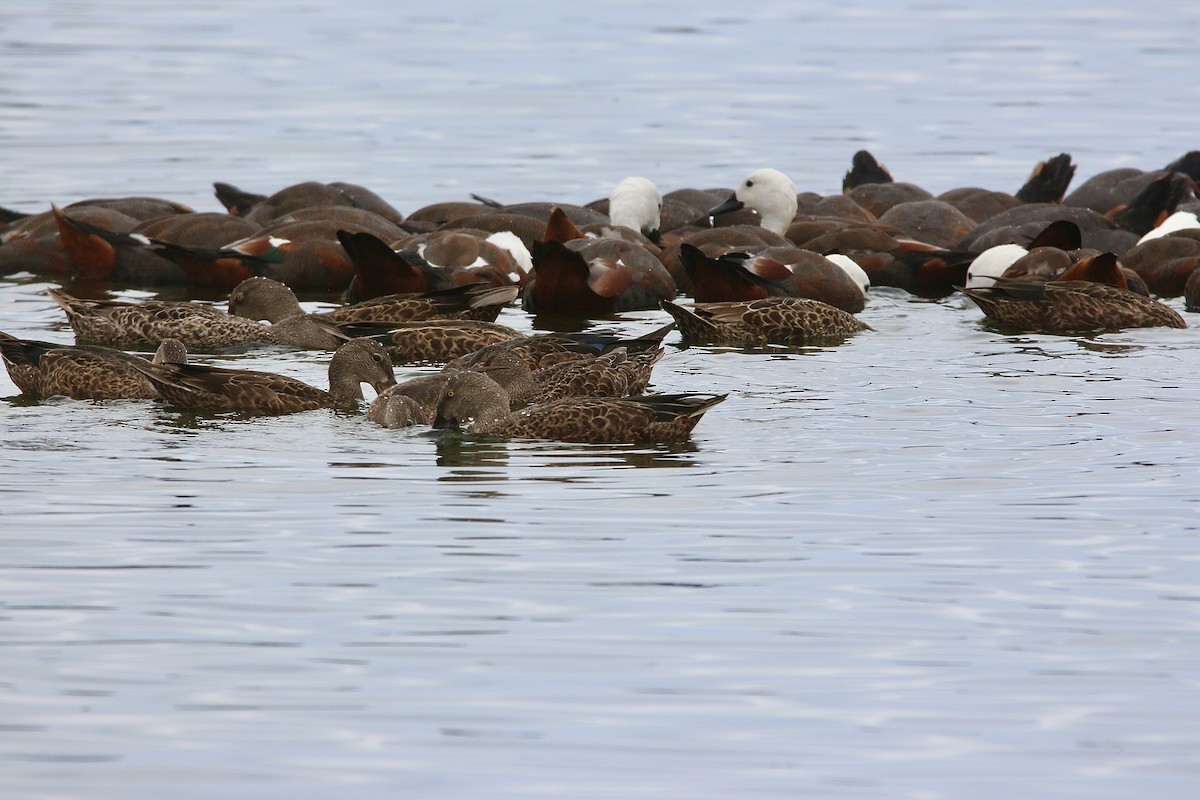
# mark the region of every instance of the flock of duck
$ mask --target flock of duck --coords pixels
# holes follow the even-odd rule
[[[732,190],[679,189],[664,195],[647,178],[627,177],[606,198],[584,206],[532,202],[506,206],[484,198],[430,205],[404,216],[376,194],[356,184],[307,182],[265,196],[214,183],[225,213],[200,213],[167,200],[145,197],[86,200],[32,215],[0,209],[0,276],[29,273],[69,286],[181,287],[230,293],[227,311],[197,300],[125,302],[77,297],[60,287],[47,290],[77,335],[73,346],[0,335],[0,350],[14,385],[31,398],[156,399],[177,407],[251,414],[281,414],[325,407],[360,408],[364,382],[377,391],[366,418],[385,427],[466,426],[478,434],[593,442],[667,441],[682,438],[726,395],[646,393],[667,332],[676,328],[684,342],[701,345],[750,346],[836,341],[869,329],[859,318],[872,286],[893,286],[930,299],[962,292],[981,308],[989,324],[1007,331],[1076,332],[1152,326],[1187,327],[1181,315],[1157,298],[1184,295],[1187,310],[1200,309],[1200,202],[1196,197],[1200,150],[1156,170],[1119,169],[1097,174],[1067,195],[1076,167],[1065,152],[1040,163],[1014,194],[968,186],[935,197],[915,184],[899,182],[865,150],[855,154],[839,195],[800,194],[784,172],[755,169]],[[188,355],[260,344],[331,351],[328,391],[282,375],[193,363]],[[516,302],[533,315],[590,319],[633,310],[663,309],[674,322],[636,336],[589,333],[524,333],[496,322],[501,310]],[[345,304],[326,313],[306,313],[296,292],[340,292]],[[395,364],[443,364],[440,371],[397,383]],[[157,349],[152,360],[127,351]]]

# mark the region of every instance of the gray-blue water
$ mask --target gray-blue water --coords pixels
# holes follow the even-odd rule
[[[1200,352],[1195,327],[1074,337],[998,335],[960,297],[932,303],[877,289],[861,317],[876,329],[838,347],[754,352],[671,346],[653,381],[663,391],[731,392],[683,446],[659,448],[481,441],[384,430],[352,415],[316,412],[260,421],[192,416],[145,402],[23,402],[0,375],[0,518],[0,797],[8,798],[871,798],[1192,798],[1200,795]],[[1179,4],[848,2],[844,4],[665,2],[387,4],[204,0],[190,4],[7,1],[0,8],[0,205],[31,210],[101,195],[156,194],[215,211],[214,179],[266,193],[301,180],[347,180],[371,187],[403,211],[477,192],[504,200],[592,201],[632,173],[669,188],[731,185],[754,166],[781,167],[805,190],[836,192],[854,150],[868,147],[898,176],[938,192],[963,184],[1015,190],[1038,158],[1071,151],[1084,178],[1113,166],[1159,167],[1196,146],[1194,79],[1200,8]],[[73,340],[38,279],[18,275],[0,283],[0,330],[55,341]],[[325,355],[271,350],[210,360],[281,371],[323,384]],[[646,311],[621,322],[639,331],[663,317]],[[508,309],[501,320],[528,329],[528,316]]]

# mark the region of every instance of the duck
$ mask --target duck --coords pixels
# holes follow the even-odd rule
[[[768,297],[751,301],[694,304],[690,309],[665,300],[660,305],[675,321],[685,343],[743,346],[756,346],[770,344],[794,345],[814,340],[842,338],[870,328],[848,312],[815,300],[793,297]]]
[[[485,368],[496,362],[498,354],[504,353],[521,360],[526,366],[524,373],[508,370],[506,381],[498,379],[514,403],[546,402],[570,396],[623,396],[643,393],[648,385],[653,368],[665,354],[664,348],[641,349],[631,353],[626,346],[617,346],[592,356],[559,359],[545,365],[528,359],[514,347],[495,346],[483,349],[456,361],[451,368],[474,369]]]
[[[455,270],[435,267],[414,250],[397,251],[377,236],[368,232],[340,231],[337,236],[353,267],[353,274],[344,290],[343,300],[348,303],[356,303],[377,297],[396,294],[409,294],[449,289],[460,285],[477,283],[479,278],[468,270]]]
[[[1200,217],[1193,211],[1179,210],[1162,220],[1162,222],[1146,233],[1138,240],[1137,245],[1180,231],[1188,231],[1200,229]]]
[[[653,309],[660,299],[673,299],[677,293],[675,281],[656,255],[639,244],[620,237],[587,237],[561,209],[554,209],[549,217],[543,241],[533,243],[533,267],[521,295],[523,308],[532,313],[596,316],[621,312]]]
[[[726,399],[727,395],[663,394],[623,398],[601,397],[571,397],[526,407],[516,412],[510,411],[510,399],[501,386],[486,375],[466,370],[453,376],[447,382],[439,399],[433,427],[448,428],[467,424],[470,432],[477,435],[590,443],[672,442],[686,439],[704,414]]]
[[[403,223],[403,215],[374,192],[360,185],[343,182],[322,183],[315,181],[306,181],[283,188],[269,196],[245,191],[229,183],[217,182],[213,184],[215,196],[231,215],[245,218],[263,225],[294,212],[316,206],[343,206],[368,210],[396,224]]]
[[[981,308],[988,321],[999,326],[1034,333],[1064,333],[1142,327],[1186,328],[1187,324],[1175,310],[1162,303],[1116,286],[1088,281],[1031,282],[999,278],[992,287],[962,289],[965,294]]]
[[[149,247],[146,239],[129,233],[117,232],[82,219],[69,216],[56,206],[52,206],[51,212],[59,233],[59,242],[66,255],[66,277],[83,281],[102,281],[141,286],[179,285],[187,283],[187,275],[177,264],[163,257]]]
[[[472,370],[487,375],[501,386],[510,397],[527,394],[533,383],[532,374],[527,363],[511,350],[491,349],[482,351],[482,357],[474,359],[469,365],[445,368],[435,373],[418,376],[396,384],[378,395],[371,403],[367,416],[368,420],[388,428],[399,428],[432,424],[435,418],[438,401],[447,382],[452,376],[464,370]]]
[[[609,194],[608,213],[611,225],[630,229],[648,238],[653,243],[660,241],[662,222],[663,198],[656,184],[649,179],[639,176],[630,176],[621,180]]]
[[[321,408],[355,409],[364,398],[361,383],[369,383],[378,394],[396,383],[392,362],[386,351],[379,343],[369,339],[352,339],[341,346],[333,355],[328,366],[329,390],[322,390],[297,379],[272,373],[195,364],[134,364],[134,368],[144,374],[156,388],[164,401],[173,406],[220,412],[238,412],[251,415],[280,415]]]
[[[770,296],[804,297],[822,301],[851,313],[862,312],[871,280],[857,263],[845,256],[834,254],[835,260],[811,251],[792,246],[758,248],[748,251],[731,250],[710,258],[702,249],[683,241],[680,245],[680,259],[691,281],[693,299],[699,303],[752,300]]]
[[[139,356],[111,348],[89,345],[69,345],[19,338],[0,332],[0,347],[5,365],[13,382],[23,394],[35,398],[63,396],[81,400],[138,399],[160,399],[159,393],[151,382],[134,367],[134,363],[182,364],[187,362],[187,352],[182,342],[171,338],[161,342],[151,362]]]
[[[708,211],[710,218],[747,208],[753,210],[760,218],[760,227],[784,237],[798,209],[795,185],[785,173],[775,168],[759,168],[751,172],[745,177],[726,201]]]
[[[620,397],[644,394],[649,382],[653,368],[666,354],[663,348],[631,354],[623,347],[618,347],[589,360],[565,361],[545,367],[531,374],[532,385],[528,394],[513,398],[520,401],[543,403],[569,397],[589,396],[596,397]]]
[[[751,172],[732,193],[721,192],[725,199],[704,212],[705,227],[684,229],[666,237],[659,258],[675,280],[679,292],[689,293],[694,290],[679,253],[683,242],[702,249],[712,257],[731,250],[747,251],[768,246],[787,246],[793,244],[785,234],[797,212],[798,202],[794,184],[786,174],[773,168],[762,168]],[[716,193],[702,193],[697,196],[693,190],[696,203]],[[727,217],[733,224],[725,224]]]
[[[643,358],[646,353],[659,351],[665,338],[675,327],[675,323],[671,322],[638,336],[628,337],[605,332],[549,333],[523,335],[483,347],[477,352],[465,354],[448,362],[448,367],[469,367],[473,361],[487,357],[485,351],[496,349],[510,350],[526,361],[531,371],[538,371],[559,363],[591,360],[618,349],[623,349],[634,359]]]
[[[523,285],[532,266],[532,258],[529,249],[521,238],[511,231],[490,232],[478,229],[460,228],[438,230],[426,233],[412,234],[394,241],[391,247],[396,251],[414,253],[435,269],[447,272],[458,282],[477,282],[499,287]]]
[[[891,183],[895,181],[889,170],[877,161],[877,159],[868,151],[863,149],[856,152],[852,157],[851,169],[844,174],[842,185],[844,195],[860,185],[880,183]]]
[[[469,319],[494,320],[502,307],[516,297],[516,287],[493,287],[464,285],[447,290],[409,295],[390,295],[316,314],[305,313],[293,291],[286,285],[268,278],[254,277],[240,283],[229,296],[228,314],[255,320],[265,320],[271,324],[270,332],[274,342],[313,349],[335,349],[341,342],[354,337],[343,334],[342,326],[353,323],[396,323],[437,319]]]
[[[73,202],[61,208],[54,206],[43,212],[27,214],[15,212],[8,216],[8,221],[0,226],[0,276],[25,271],[38,275],[70,278],[76,269],[70,254],[60,238],[58,215],[112,234],[133,234],[137,227],[149,221],[180,215],[190,216],[194,213],[190,207],[160,198],[136,196],[130,197],[87,199]]]
[[[1135,204],[1135,199],[1152,184],[1177,173],[1179,177],[1193,182],[1200,178],[1200,151],[1190,151],[1160,169],[1146,171],[1133,167],[1121,167],[1100,172],[1090,177],[1063,199],[1063,205],[1087,208],[1110,217],[1129,205]],[[1171,188],[1160,183],[1159,189]]]
[[[1048,247],[1067,252],[1078,251],[1082,246],[1082,232],[1075,222],[1068,220],[1057,220],[1047,225],[1026,245],[1009,243],[992,246],[978,254],[967,269],[965,287],[970,288],[982,288],[992,285],[995,279],[1002,276],[1015,263],[1037,248]]]
[[[727,202],[709,211],[717,214],[744,206],[751,208],[761,216],[761,228],[781,240],[773,244],[821,254],[827,259],[832,255],[845,256],[833,262],[850,271],[851,282],[860,286],[894,286],[922,296],[942,296],[952,293],[954,284],[963,283],[966,266],[974,255],[917,240],[898,228],[880,223],[837,224],[831,229],[821,225],[815,229],[805,220],[798,221],[796,232],[792,227],[798,205],[794,184],[779,170],[765,168],[750,172]],[[851,310],[861,310],[862,290],[857,298],[852,294],[844,295],[854,302],[850,307],[830,296],[818,298]],[[707,247],[703,238],[697,235],[686,238],[686,242],[701,247],[709,257],[719,254]],[[900,184],[859,184],[863,187],[896,186]],[[726,247],[726,252],[737,250],[757,251],[736,246]]]
[[[370,338],[385,346],[394,362],[400,364],[443,364],[471,354],[487,346],[524,339],[527,335],[508,326],[480,320],[449,320],[433,319],[429,320],[392,323],[351,322],[334,324],[337,335]]]
[[[936,198],[952,205],[977,223],[981,223],[1002,212],[1028,204],[1060,204],[1077,169],[1069,153],[1061,153],[1036,163],[1024,183],[1014,194],[976,187],[958,187],[944,192]]]
[[[1200,241],[1187,232],[1180,232],[1175,235],[1162,236],[1144,241],[1122,256],[1122,264],[1137,273],[1145,282],[1150,292],[1161,297],[1175,297],[1185,292],[1185,286],[1200,265]]]
[[[120,348],[157,347],[163,339],[177,338],[191,351],[211,351],[253,343],[265,344],[276,343],[271,330],[255,321],[230,315],[217,308],[199,303],[156,300],[133,302],[82,299],[73,297],[61,289],[52,287],[46,292],[65,313],[78,342]]]

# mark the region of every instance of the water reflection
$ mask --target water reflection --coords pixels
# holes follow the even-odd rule
[[[469,468],[488,470],[480,473],[449,473],[438,478],[443,481],[507,480],[510,474],[502,469],[515,459],[535,465],[539,468],[538,480],[567,483],[577,481],[580,477],[558,474],[559,469],[583,467],[622,468],[685,468],[698,465],[694,456],[701,450],[691,439],[680,442],[645,444],[591,444],[530,440],[512,440],[480,436],[461,431],[447,431],[437,439],[437,466],[453,469]]]

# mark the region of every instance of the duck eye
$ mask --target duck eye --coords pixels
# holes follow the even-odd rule
[[[372,356],[373,361],[377,363],[382,363],[382,356],[378,353],[373,353]]]
[[[240,302],[245,299],[244,298],[244,294],[243,292],[239,292],[235,294],[234,299],[235,301]]]
[[[447,398],[453,398],[455,395],[455,391],[453,390],[447,390],[446,395]]]
[[[755,183],[751,180],[746,180],[745,185],[748,188],[752,187]]]

